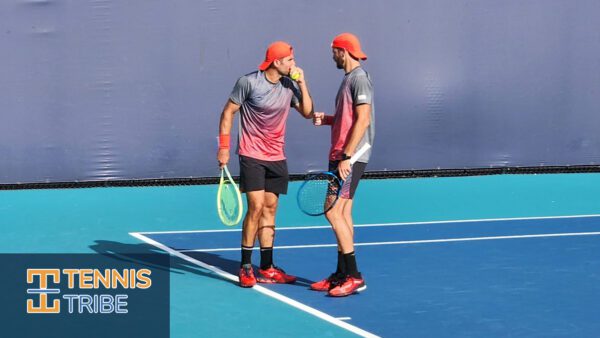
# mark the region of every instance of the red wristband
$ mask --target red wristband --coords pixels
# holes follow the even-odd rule
[[[335,116],[327,115],[325,117],[324,115],[323,124],[326,125],[333,125],[334,117]]]
[[[230,149],[230,135],[220,134],[219,137],[219,149]]]

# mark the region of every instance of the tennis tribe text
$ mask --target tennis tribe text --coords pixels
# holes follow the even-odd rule
[[[123,294],[110,294],[84,293],[85,290],[114,290],[149,289],[152,284],[151,273],[150,269],[103,269],[27,269],[27,286],[39,286],[35,288],[27,288],[27,295],[34,295],[34,299],[27,299],[27,313],[40,313],[44,314],[61,313],[61,305],[66,304],[68,313],[91,314],[128,314],[127,305],[128,295],[123,292]],[[81,293],[71,293],[61,294],[60,285],[71,291],[77,287]],[[54,299],[50,299],[49,295],[54,295]],[[50,288],[50,284],[55,285]],[[59,299],[55,299],[58,294]]]

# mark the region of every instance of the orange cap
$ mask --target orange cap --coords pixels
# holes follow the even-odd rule
[[[345,49],[354,57],[362,60],[366,60],[367,58],[366,54],[361,50],[360,42],[356,36],[350,33],[342,33],[335,37],[332,43],[332,47]]]
[[[262,71],[266,70],[270,66],[273,61],[286,57],[293,55],[293,50],[292,46],[285,42],[281,41],[276,41],[269,46],[266,52],[265,59],[259,66],[259,69]]]

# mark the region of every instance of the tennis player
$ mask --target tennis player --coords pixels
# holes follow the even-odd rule
[[[366,284],[363,277],[357,267],[354,246],[354,236],[352,214],[353,198],[360,179],[364,172],[371,154],[371,148],[366,152],[351,166],[350,159],[354,153],[366,143],[372,146],[375,132],[374,127],[373,86],[370,76],[361,66],[360,61],[367,59],[356,36],[349,33],[344,33],[335,37],[332,43],[333,59],[338,69],[344,70],[345,74],[337,94],[335,104],[335,115],[326,115],[320,112],[314,114],[313,120],[315,125],[332,125],[331,144],[329,156],[329,170],[336,173],[343,182],[340,195],[336,204],[326,213],[326,217],[331,225],[338,241],[338,259],[337,270],[327,278],[312,284],[311,289],[319,291],[327,291],[330,296],[339,297],[349,295],[366,289]],[[333,191],[329,191],[337,194],[337,190]]]
[[[253,287],[257,282],[268,283],[294,283],[297,277],[288,274],[273,264],[273,247],[275,232],[275,220],[279,195],[287,193],[289,179],[284,146],[287,119],[290,107],[294,107],[301,115],[308,119],[313,117],[313,106],[302,68],[296,67],[292,45],[278,40],[268,47],[264,61],[259,66],[259,70],[240,77],[235,85],[221,114],[219,129],[219,147],[217,158],[221,168],[230,161],[230,135],[234,114],[240,110],[240,126],[237,152],[240,164],[240,189],[247,195],[248,209],[244,219],[241,244],[241,265],[239,273],[239,284],[243,287]],[[254,272],[251,262],[252,252],[257,236],[260,244],[261,261],[257,276]],[[290,74],[294,75],[295,81],[290,78]]]

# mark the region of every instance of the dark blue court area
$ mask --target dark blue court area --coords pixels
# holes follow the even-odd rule
[[[578,217],[548,217],[487,220],[357,225],[355,234],[358,263],[369,287],[364,293],[340,299],[331,298],[307,288],[310,283],[327,276],[335,269],[336,249],[332,232],[327,226],[282,228],[277,234],[275,259],[286,271],[299,277],[295,285],[265,285],[268,289],[362,330],[357,334],[390,337],[594,337],[599,332],[600,274],[600,216]],[[169,252],[186,256],[232,275],[234,282],[239,266],[239,229],[182,232],[142,233],[138,235],[165,246]],[[235,307],[237,299],[223,299]],[[254,252],[254,263],[259,263],[259,254]]]

